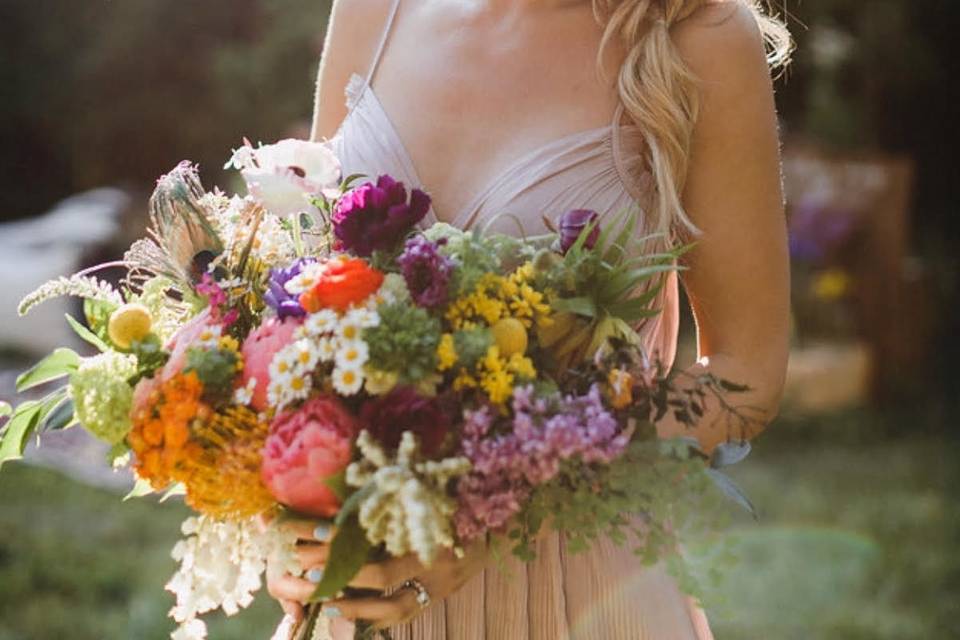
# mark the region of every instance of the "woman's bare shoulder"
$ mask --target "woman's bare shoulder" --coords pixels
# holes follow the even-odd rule
[[[763,36],[754,13],[742,0],[710,0],[685,19],[676,24],[672,31],[672,38],[683,59],[702,80],[709,81],[719,74],[723,76],[749,74],[755,74],[759,68],[766,74],[767,68]]]
[[[344,101],[344,92],[353,74],[365,76],[370,67],[394,0],[334,0],[327,29],[317,83],[313,123],[311,135],[312,139],[320,139],[332,136],[347,113]]]

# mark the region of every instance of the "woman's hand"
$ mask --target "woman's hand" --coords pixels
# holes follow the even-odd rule
[[[425,567],[413,554],[364,565],[350,583],[351,587],[387,591],[401,585],[408,579],[417,578],[430,596],[432,602],[442,600],[456,591],[484,568],[488,559],[488,550],[485,541],[480,540],[467,547],[464,556],[458,559],[451,549],[442,550],[429,567]],[[309,599],[322,576],[323,567],[327,560],[332,530],[316,523],[291,522],[282,525],[291,529],[299,538],[298,555],[305,574],[304,579],[288,575],[268,581],[268,592],[279,601],[285,612],[298,620],[303,616],[303,604]],[[329,617],[369,621],[377,628],[385,628],[408,621],[421,611],[414,589],[399,589],[388,595],[365,597],[350,597],[327,601],[323,605],[323,613]]]

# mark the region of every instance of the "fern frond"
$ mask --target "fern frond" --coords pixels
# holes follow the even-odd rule
[[[109,283],[91,276],[75,275],[70,277],[60,277],[45,283],[23,298],[18,306],[18,312],[22,317],[39,304],[58,297],[67,296],[73,296],[105,302],[120,305],[124,303],[123,296]]]

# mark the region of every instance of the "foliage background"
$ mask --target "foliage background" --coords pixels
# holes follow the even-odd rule
[[[917,165],[911,221],[911,250],[932,276],[937,323],[934,350],[909,401],[811,416],[785,413],[757,443],[756,454],[734,471],[761,509],[761,522],[737,521],[729,533],[743,558],[722,587],[728,604],[710,611],[718,640],[771,639],[838,640],[960,638],[960,576],[957,444],[958,350],[957,244],[955,83],[958,62],[954,44],[960,5],[942,0],[791,0],[786,7],[799,46],[795,64],[776,86],[784,134],[839,149],[907,154]],[[155,178],[185,157],[200,163],[207,184],[226,184],[219,167],[244,134],[255,141],[302,134],[312,109],[313,85],[329,8],[328,0],[6,0],[0,4],[0,222],[37,216],[65,196],[105,184],[121,185],[145,198]],[[0,476],[0,640],[164,638],[170,626],[164,615],[171,602],[161,587],[174,568],[167,555],[184,512],[180,504],[120,504],[115,493],[83,486],[59,474],[28,465],[8,465]],[[263,598],[243,619],[214,627],[214,639],[263,638],[280,610]],[[824,60],[838,45],[846,53],[827,65]],[[693,325],[685,318],[687,341]]]

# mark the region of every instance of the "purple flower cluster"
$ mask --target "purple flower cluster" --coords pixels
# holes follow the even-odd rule
[[[306,313],[299,301],[299,297],[291,294],[285,290],[285,284],[290,280],[300,274],[305,265],[315,262],[315,258],[299,258],[288,267],[283,269],[275,268],[271,269],[268,281],[268,289],[264,296],[264,302],[276,312],[278,317],[282,320],[289,317],[303,317]]]
[[[402,182],[396,181],[388,175],[381,175],[375,184],[368,182],[349,191],[340,198],[332,215],[333,230],[336,240],[336,249],[350,251],[365,258],[377,250],[390,250],[428,213],[431,201],[426,193],[418,189],[412,189],[408,203],[406,189]]]
[[[429,308],[440,306],[446,302],[449,294],[449,285],[455,266],[454,261],[440,253],[438,244],[428,240],[418,234],[407,241],[404,251],[398,260],[404,278],[413,300],[419,306]]]
[[[614,416],[604,408],[599,388],[595,385],[585,396],[565,396],[557,403],[534,395],[532,387],[515,388],[512,404],[513,412],[512,431],[501,434],[490,434],[497,414],[491,408],[484,408],[467,413],[463,431],[463,453],[473,464],[470,474],[459,480],[457,488],[459,505],[455,518],[458,535],[467,541],[502,526],[519,511],[536,486],[548,482],[558,474],[563,461],[575,458],[587,463],[609,463],[621,455],[629,441],[629,434],[621,430]]]

